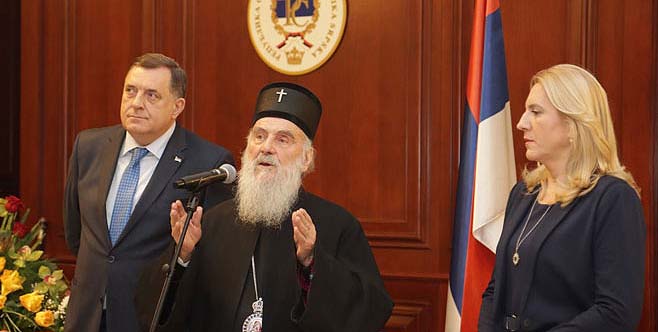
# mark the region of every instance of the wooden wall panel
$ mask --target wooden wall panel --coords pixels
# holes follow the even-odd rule
[[[179,122],[206,138],[230,149],[239,159],[259,88],[271,81],[284,80],[302,83],[318,94],[325,110],[315,144],[318,151],[317,170],[306,179],[306,188],[346,207],[360,219],[369,238],[388,289],[397,304],[386,331],[442,331],[444,326],[460,136],[472,18],[473,0],[368,0],[348,1],[348,20],[343,40],[330,61],[312,73],[292,78],[270,70],[259,58],[250,44],[246,22],[246,1],[188,0],[34,0],[21,3],[21,59],[20,192],[34,211],[50,220],[46,251],[72,271],[74,260],[64,245],[61,208],[67,161],[76,134],[83,129],[118,123],[121,89],[125,73],[133,58],[146,51],[159,51],[174,57],[189,73],[187,106]],[[501,1],[513,122],[521,116],[530,78],[537,70],[562,62],[578,63],[592,69],[609,92],[622,158],[642,187],[649,234],[647,292],[641,332],[656,329],[656,265],[655,188],[657,88],[658,0],[560,0],[556,1],[510,0]],[[517,172],[526,164],[521,134],[514,131]],[[636,142],[646,142],[655,149],[652,155]]]
[[[446,306],[445,297],[448,287],[448,276],[444,274],[435,276],[428,276],[404,274],[394,276],[388,276],[385,282],[385,286],[394,299],[396,304],[391,318],[386,325],[386,332],[399,331],[437,331],[442,330],[445,323],[444,313]]]
[[[66,138],[63,129],[65,124],[64,107],[65,76],[63,35],[65,31],[66,5],[62,2],[36,1],[22,4],[21,35],[21,122],[20,126],[21,144],[21,195],[37,216],[43,216],[50,221],[61,221],[61,202],[66,151],[62,144]],[[52,226],[45,243],[47,254],[57,257],[63,254],[61,222]]]
[[[20,73],[20,1],[14,0],[8,0],[0,8],[0,31],[3,31],[3,47],[0,51],[0,100],[3,100],[3,110],[0,114],[0,140],[2,144],[1,149],[4,161],[0,163],[0,198],[10,194],[14,195],[18,194],[19,162],[19,139]]]
[[[592,30],[589,34],[593,40],[593,63],[588,65],[598,77],[608,93],[621,159],[631,172],[640,187],[647,225],[647,251],[645,288],[649,294],[645,295],[643,318],[640,329],[644,331],[657,331],[656,320],[658,316],[658,308],[655,297],[648,296],[651,292],[655,292],[657,277],[655,273],[656,233],[656,220],[651,204],[655,204],[655,181],[652,167],[647,167],[653,161],[647,145],[637,142],[650,142],[656,139],[654,124],[657,111],[654,104],[657,97],[655,93],[656,77],[651,74],[657,60],[655,50],[658,37],[655,32],[658,3],[649,1],[630,3],[606,0],[595,3],[597,15],[592,18]]]
[[[143,46],[141,39],[143,30],[147,30],[149,17],[142,9],[142,2],[132,1],[124,3],[116,1],[77,1],[72,3],[71,13],[67,16],[68,22],[68,59],[66,59],[69,70],[67,75],[70,86],[66,95],[71,101],[66,108],[75,126],[70,127],[68,133],[70,138],[68,148],[72,148],[72,141],[77,133],[84,129],[119,123],[119,108],[125,74],[133,58],[142,52]]]
[[[650,164],[653,169],[652,191],[653,195],[652,206],[650,210],[653,214],[653,224],[648,227],[649,243],[647,250],[647,258],[649,274],[653,273],[653,280],[651,277],[646,281],[649,285],[645,287],[645,297],[648,297],[650,304],[648,310],[654,309],[653,313],[649,312],[650,318],[644,323],[650,327],[645,327],[644,331],[658,330],[658,286],[658,247],[658,225],[656,221],[658,214],[658,195],[654,192],[658,186],[658,153],[658,119],[655,117],[658,112],[658,43],[654,43],[652,55],[653,90],[652,94],[653,98],[652,102],[648,108],[654,114],[653,125],[654,130],[653,149],[653,158]],[[653,18],[653,31],[652,36],[658,36],[658,3],[654,3]]]

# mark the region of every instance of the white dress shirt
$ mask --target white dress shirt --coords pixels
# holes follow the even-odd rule
[[[149,152],[140,160],[140,174],[138,183],[132,205],[132,209],[134,209],[149,182],[169,140],[173,134],[176,124],[174,123],[166,132],[150,144],[146,146],[140,146],[131,135],[128,131],[126,136],[118,158],[117,164],[106,202],[106,214],[108,231],[110,226],[115,202],[120,181],[123,174],[130,162],[132,155],[130,152],[133,148],[140,147],[146,148]]]

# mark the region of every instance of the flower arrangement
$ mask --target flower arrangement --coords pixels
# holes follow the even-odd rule
[[[2,222],[0,229],[0,332],[17,332],[21,331],[56,332],[63,331],[65,312],[68,303],[69,293],[68,286],[64,278],[63,271],[58,269],[56,265],[43,257],[43,251],[39,249],[45,235],[44,221],[40,220],[30,227],[26,223],[29,212],[20,199],[14,196],[8,196],[0,199],[0,218]]]

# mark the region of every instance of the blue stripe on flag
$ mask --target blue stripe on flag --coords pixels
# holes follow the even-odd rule
[[[507,79],[501,14],[499,8],[486,17],[485,23],[484,48],[482,82],[482,90],[480,112],[480,122],[502,110],[509,99],[507,88],[508,84]]]
[[[457,307],[461,314],[462,309],[467,250],[470,231],[474,173],[478,128],[475,120],[468,105],[466,106],[461,145],[458,184],[456,202],[455,218],[453,232],[453,242],[450,276],[450,288]]]

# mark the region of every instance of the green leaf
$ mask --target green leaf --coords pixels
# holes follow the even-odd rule
[[[42,250],[36,250],[32,252],[27,258],[28,261],[35,261],[39,259],[42,256],[43,252]]]
[[[30,212],[30,208],[27,208],[22,216],[20,220],[20,223],[25,224],[25,222]]]
[[[58,293],[62,293],[68,289],[68,285],[62,280],[58,280],[56,283],[55,287],[56,287]]]
[[[14,247],[12,246],[8,249],[7,256],[13,259],[15,259],[19,257],[16,252]]]
[[[41,265],[39,268],[38,273],[39,277],[42,278],[42,279],[51,274],[51,270],[46,266],[45,265]]]
[[[54,279],[56,280],[60,280],[62,279],[64,275],[63,270],[57,270],[52,273],[52,277],[56,278]]]
[[[42,282],[43,283],[39,283],[34,287],[34,291],[39,292],[37,293],[43,294],[49,291],[48,285]]]
[[[25,267],[25,261],[22,259],[18,259],[14,260],[14,266],[18,268],[22,268]]]

